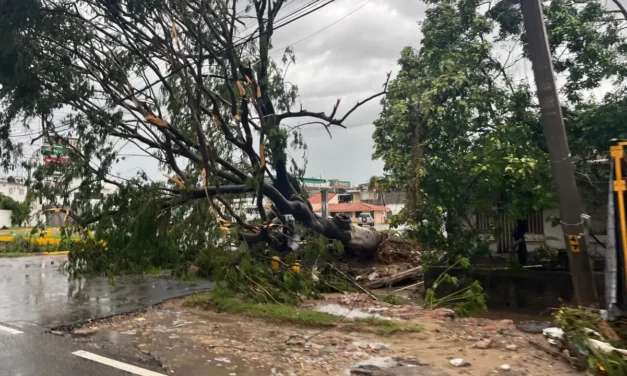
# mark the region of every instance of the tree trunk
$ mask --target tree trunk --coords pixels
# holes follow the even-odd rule
[[[375,254],[379,246],[383,239],[382,235],[378,231],[371,227],[360,227],[350,223],[350,232],[351,236],[347,245],[350,252],[362,257],[374,257]]]
[[[513,232],[513,239],[515,244],[517,244],[517,251],[518,261],[521,266],[526,265],[527,261],[527,251],[526,242],[524,236],[528,230],[528,220],[525,218],[517,221],[516,227]]]

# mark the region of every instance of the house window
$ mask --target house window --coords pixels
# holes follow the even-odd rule
[[[14,194],[15,190],[15,188],[9,188],[9,195],[10,195]]]
[[[25,194],[25,190],[22,188],[20,188],[19,191],[19,195],[23,195]]]

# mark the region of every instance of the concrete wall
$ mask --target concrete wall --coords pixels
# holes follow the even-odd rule
[[[387,223],[387,216],[385,212],[383,211],[375,211],[374,214],[374,220],[375,224],[383,224]]]
[[[10,210],[0,210],[0,228],[4,226],[9,227],[11,227],[11,217],[12,211]]]
[[[447,273],[460,278],[465,275],[473,280],[478,280],[487,296],[486,302],[489,309],[511,308],[516,309],[528,309],[537,313],[547,309],[547,307],[559,307],[563,302],[574,303],[572,280],[570,273],[565,270],[517,270],[476,268],[471,271],[455,268]],[[426,288],[431,287],[440,274],[445,271],[443,267],[431,267],[425,273],[424,279]],[[595,272],[594,276],[597,293],[601,302],[604,300],[604,272]],[[441,297],[453,292],[457,288],[443,283],[438,290],[437,295]]]

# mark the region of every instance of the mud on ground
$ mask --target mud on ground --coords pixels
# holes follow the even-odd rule
[[[181,300],[173,300],[154,308],[130,315],[111,318],[84,326],[83,331],[91,337],[77,339],[135,346],[142,352],[160,360],[165,368],[164,373],[187,376],[288,375],[430,375],[578,375],[563,359],[555,358],[530,345],[530,341],[547,342],[542,336],[523,333],[517,330],[511,320],[465,319],[452,319],[442,315],[413,315],[409,322],[424,325],[424,331],[417,333],[399,333],[388,336],[377,335],[364,331],[356,332],[342,327],[327,329],[307,328],[192,308],[183,307]],[[450,361],[461,357],[468,365],[455,368]],[[386,362],[396,365],[383,371]]]

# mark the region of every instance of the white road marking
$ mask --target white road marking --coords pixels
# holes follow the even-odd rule
[[[125,371],[138,376],[167,376],[164,374],[155,372],[125,363],[111,359],[101,356],[85,351],[80,350],[72,353],[72,354],[88,360],[94,361],[105,365]]]
[[[0,332],[5,332],[11,334],[22,334],[23,332],[19,330],[4,326],[0,325]]]

